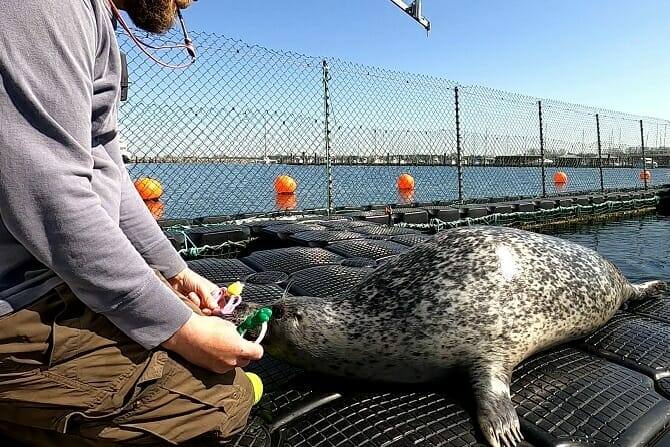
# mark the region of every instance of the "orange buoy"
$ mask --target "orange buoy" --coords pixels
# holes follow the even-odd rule
[[[295,180],[291,177],[287,175],[280,175],[275,179],[274,184],[275,192],[278,194],[294,194],[297,188],[297,184]]]
[[[134,185],[143,200],[155,200],[160,198],[163,193],[163,189],[161,183],[157,180],[148,177],[144,177],[139,179],[134,182]]]
[[[651,180],[651,172],[648,170],[644,170],[640,172],[639,176],[640,180],[645,181],[645,180],[647,181]]]
[[[154,218],[158,220],[162,218],[164,214],[165,204],[158,200],[146,200],[145,203]]]
[[[399,190],[404,191],[409,191],[414,190],[415,186],[415,180],[411,175],[407,173],[403,173],[398,177],[397,182],[397,186]]]
[[[554,179],[554,183],[558,185],[563,185],[567,183],[568,179],[568,178],[567,174],[561,171],[559,171],[554,174],[553,179]]]
[[[290,193],[277,193],[275,196],[275,202],[277,210],[285,211],[289,211],[293,210],[297,208],[297,198],[296,194]]]
[[[401,189],[398,191],[399,195],[399,203],[403,205],[405,205],[412,204],[414,201],[414,197],[415,193],[414,189]]]

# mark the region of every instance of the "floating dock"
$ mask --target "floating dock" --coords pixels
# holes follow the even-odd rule
[[[291,220],[260,220],[232,225],[211,223],[196,227],[173,227],[167,231],[176,243],[178,234],[194,243],[236,247],[239,258],[205,257],[188,261],[191,268],[222,286],[238,280],[246,282],[245,300],[267,305],[281,296],[286,288],[291,295],[323,297],[345,292],[361,281],[372,269],[430,237],[424,230],[437,231],[436,225],[464,225],[495,216],[511,219],[503,224],[522,225],[529,223],[518,217],[543,216],[544,223],[575,220],[566,216],[586,216],[591,219],[627,213],[650,213],[669,205],[670,190],[662,189],[649,192],[476,204],[462,207],[420,206],[390,210],[343,210],[332,216],[305,216]],[[654,299],[623,309],[608,324],[589,337],[534,356],[518,366],[513,374],[512,395],[529,446],[670,446],[670,299]],[[486,446],[476,427],[467,384],[444,384],[443,390],[357,384],[313,375],[267,356],[248,367],[265,382],[266,395],[252,413],[247,429],[229,441],[230,446],[266,447],[417,446]]]

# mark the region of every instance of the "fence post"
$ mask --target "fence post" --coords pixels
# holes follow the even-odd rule
[[[643,164],[643,172],[642,176],[644,183],[644,189],[647,190],[648,188],[648,180],[646,170],[647,172],[647,167],[645,151],[645,144],[644,133],[643,120],[639,120],[641,137],[641,148]]]
[[[455,94],[455,108],[456,130],[457,163],[457,177],[458,199],[458,203],[463,203],[462,172],[462,158],[461,143],[460,120],[459,88],[457,87],[454,88]]]
[[[594,116],[596,117],[597,143],[598,154],[599,172],[601,192],[604,192],[603,163],[602,165],[602,152],[601,137],[600,126],[599,113]]]
[[[542,198],[546,197],[546,186],[545,159],[544,136],[543,124],[542,101],[538,101],[539,115],[540,139],[540,152],[541,158],[540,162],[541,166],[542,186]]]
[[[330,216],[333,209],[333,189],[332,170],[330,153],[331,145],[329,122],[330,120],[330,106],[329,83],[330,78],[327,60],[322,60],[323,68],[323,78],[324,100],[324,116],[325,130],[324,128],[325,147],[327,186],[327,215]]]

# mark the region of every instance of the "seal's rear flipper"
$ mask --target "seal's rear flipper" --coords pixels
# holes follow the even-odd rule
[[[660,296],[667,288],[667,284],[663,281],[652,281],[639,284],[632,284],[633,292],[630,298],[631,301],[637,301]]]
[[[493,364],[481,364],[471,369],[471,377],[474,394],[477,406],[478,423],[483,434],[492,447],[516,447],[523,439],[520,429],[520,423],[510,396],[510,373],[503,372]]]

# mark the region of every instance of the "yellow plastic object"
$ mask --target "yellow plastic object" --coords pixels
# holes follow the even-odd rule
[[[244,286],[240,281],[230,284],[227,288],[228,295],[233,296],[241,296],[243,291]]]
[[[252,384],[254,392],[254,405],[256,405],[261,399],[263,395],[263,384],[261,378],[257,375],[253,373],[249,372],[245,372],[246,376],[248,377]]]

